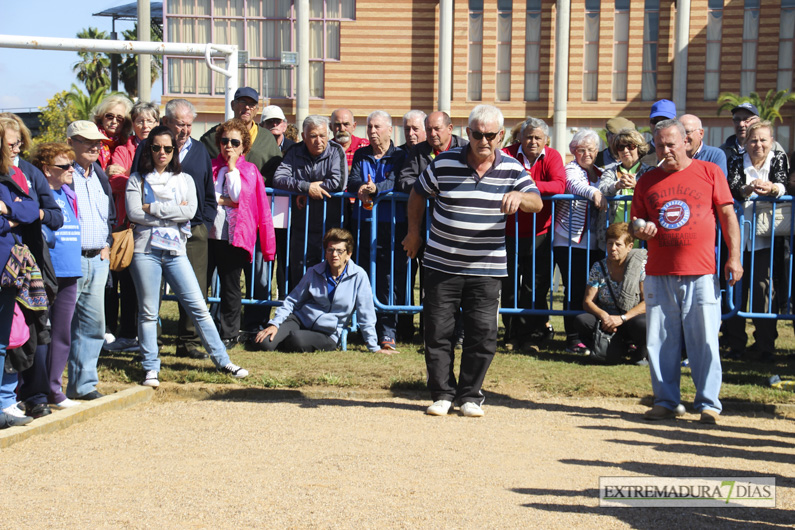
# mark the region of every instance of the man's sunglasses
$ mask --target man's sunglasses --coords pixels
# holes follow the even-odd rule
[[[241,144],[241,140],[239,139],[232,139],[224,137],[222,137],[220,141],[223,146],[225,146],[231,143],[231,145],[235,148],[239,147]]]
[[[470,130],[470,135],[475,141],[479,141],[485,137],[488,142],[493,141],[499,133],[499,131],[497,132],[484,133],[474,130]]]
[[[155,144],[154,143],[151,147],[153,152],[158,154],[161,150],[161,147],[166,154],[170,154],[173,152],[174,148],[173,146],[163,146]]]

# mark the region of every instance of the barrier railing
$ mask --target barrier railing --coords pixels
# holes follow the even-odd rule
[[[284,279],[279,281],[278,290],[273,287],[275,262],[259,263],[255,260],[247,274],[246,291],[242,304],[272,307],[282,305],[281,300],[310,267],[323,259],[322,236],[331,226],[340,226],[350,229],[355,240],[354,262],[366,263],[374,295],[378,292],[378,282],[387,276],[386,297],[374,296],[376,311],[392,313],[417,313],[422,311],[422,305],[413,303],[414,280],[422,273],[406,256],[402,248],[404,230],[403,221],[387,223],[377,221],[380,209],[387,207],[394,213],[406,204],[408,194],[391,193],[376,197],[369,220],[352,213],[360,207],[356,197],[348,193],[334,193],[330,199],[320,201],[306,200],[305,195],[267,188],[272,212],[281,227],[282,247],[276,258],[284,261]],[[750,265],[735,288],[723,288],[724,319],[737,315],[748,318],[795,319],[792,309],[792,283],[793,261],[784,254],[794,249],[795,223],[791,213],[793,199],[790,195],[775,199],[762,197],[749,201],[749,220],[743,204],[734,203],[742,231],[743,262]],[[557,235],[554,222],[559,205],[564,202],[583,201],[587,202],[586,219],[590,219],[594,205],[583,197],[567,194],[542,197],[552,205],[549,250],[544,256],[533,253],[530,269],[533,279],[541,259],[550,260],[549,292],[544,294],[548,308],[536,308],[534,302],[528,307],[519,307],[519,290],[522,282],[517,273],[513,280],[514,305],[500,308],[500,314],[551,315],[576,315],[582,311],[569,309],[571,303],[570,290],[562,301],[557,301],[554,251]],[[765,300],[765,311],[744,311],[741,302],[741,293],[754,277],[756,268],[764,265],[778,294]],[[602,254],[596,242],[598,226],[595,222],[582,236],[588,251],[587,262],[592,263],[591,253]],[[725,247],[719,225],[716,235],[716,261],[721,279]],[[606,197],[610,204],[625,202],[624,220],[629,221],[629,203],[633,196]],[[514,238],[513,260],[507,264],[517,270],[519,261],[519,238]],[[775,225],[772,233],[765,233],[757,221],[764,215]],[[587,277],[575,278],[570,270],[565,278],[559,278],[566,286],[578,281],[586,282]],[[408,273],[397,278],[401,285],[402,300],[396,297],[395,277],[404,267]],[[745,248],[763,250],[772,244],[774,251],[764,255],[764,263],[759,263],[760,255]],[[432,203],[426,209],[425,240],[429,232]],[[215,281],[209,302],[218,302],[218,285]],[[754,291],[750,288],[748,308],[755,307]],[[570,258],[573,247],[570,236],[565,246]],[[385,272],[378,262],[384,263],[384,255],[389,261]],[[364,260],[359,251],[363,246],[369,253]],[[533,215],[533,234],[536,230],[537,216]],[[611,214],[603,218],[609,226]],[[569,208],[569,221],[573,215],[573,208]],[[518,219],[515,227],[518,234]]]

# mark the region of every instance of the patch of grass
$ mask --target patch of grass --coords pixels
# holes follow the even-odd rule
[[[413,344],[398,344],[398,352],[389,356],[373,354],[366,350],[357,337],[350,337],[348,351],[290,354],[274,352],[249,352],[239,345],[229,352],[232,360],[250,371],[251,377],[239,381],[216,371],[210,360],[192,360],[174,356],[177,311],[175,302],[164,302],[162,314],[164,345],[161,349],[161,380],[182,383],[238,384],[243,386],[288,389],[315,387],[327,387],[369,390],[426,391],[425,361],[422,346]],[[551,317],[556,331],[555,340],[551,341],[536,354],[526,355],[499,349],[484,382],[484,390],[507,395],[521,395],[531,392],[539,392],[550,396],[643,398],[652,395],[648,368],[631,365],[602,366],[589,363],[587,358],[565,353],[562,317]],[[723,361],[724,374],[721,398],[725,400],[764,403],[795,403],[795,393],[772,389],[767,386],[767,379],[774,374],[795,379],[795,362],[786,359],[795,349],[795,337],[790,323],[780,322],[778,328],[779,333],[777,363],[772,365],[746,361]],[[100,381],[130,384],[141,380],[143,372],[133,353],[104,353],[100,358]],[[692,401],[695,391],[688,368],[682,368],[682,393],[684,401]],[[459,368],[461,350],[456,350],[456,374]],[[749,323],[749,337],[753,328]]]

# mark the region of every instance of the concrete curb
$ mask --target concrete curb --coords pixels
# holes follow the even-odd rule
[[[33,436],[58,431],[77,423],[83,422],[109,411],[120,410],[151,400],[154,393],[152,388],[140,386],[135,386],[103,397],[95,400],[80,402],[79,406],[62,410],[53,410],[53,413],[45,417],[37,419],[25,426],[8,428],[0,431],[0,449],[5,448]]]

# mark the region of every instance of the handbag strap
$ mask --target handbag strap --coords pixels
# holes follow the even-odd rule
[[[617,300],[614,292],[612,288],[611,281],[609,274],[606,269],[602,261],[601,260],[596,263],[598,263],[605,277],[608,288],[612,299],[617,309],[621,310]]]

